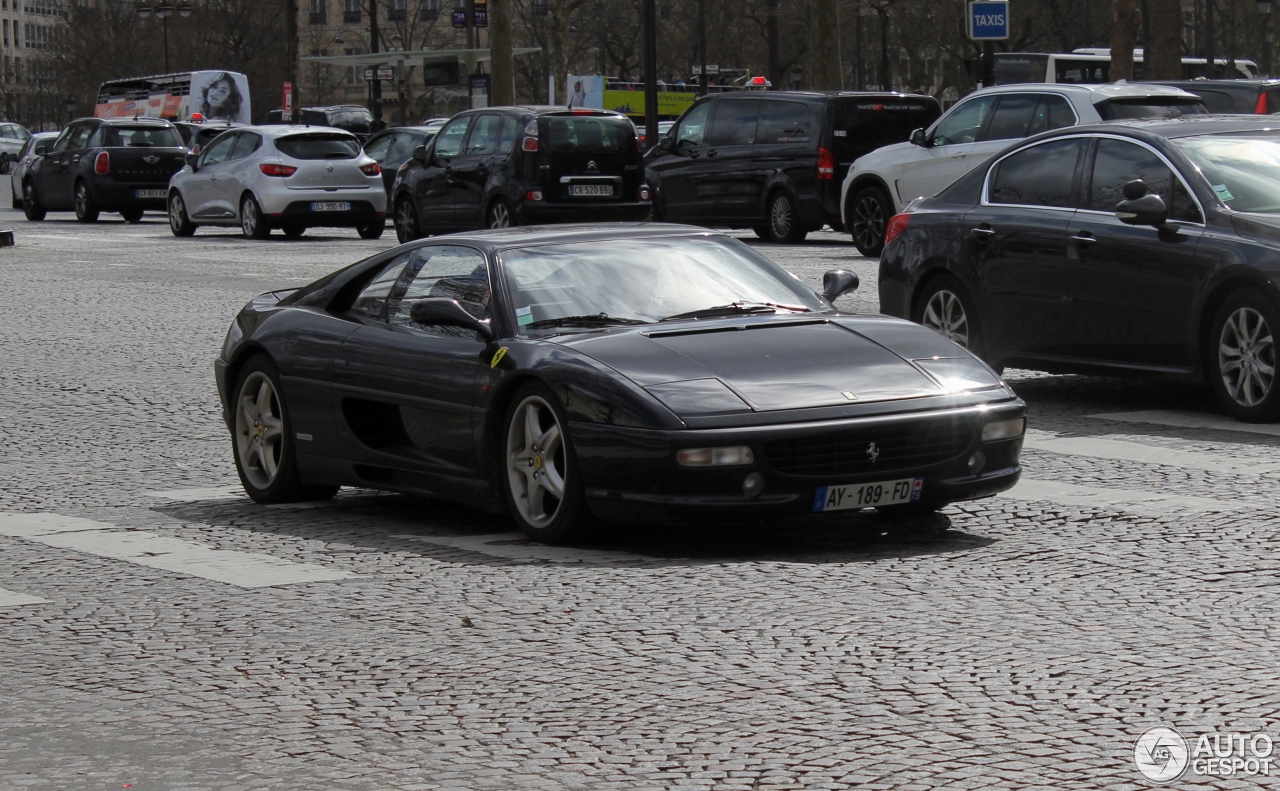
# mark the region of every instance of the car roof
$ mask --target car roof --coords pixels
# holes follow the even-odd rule
[[[108,125],[134,125],[143,124],[154,125],[160,127],[172,127],[173,125],[169,120],[165,119],[143,116],[135,117],[124,117],[105,119],[79,119],[82,120],[99,120]]]
[[[388,132],[405,131],[428,133],[436,131],[436,129],[420,125],[412,125],[410,126],[402,126],[388,127],[384,130],[379,131],[374,135],[381,135]]]
[[[1176,118],[1146,119],[1127,119],[1080,125],[1056,130],[1051,134],[1055,136],[1059,133],[1103,133],[1126,129],[1171,139],[1204,135],[1273,130],[1280,131],[1280,118],[1269,116],[1258,116],[1234,114],[1198,114],[1181,116]]]
[[[1181,80],[1155,80],[1143,81],[1143,84],[1156,84],[1177,87],[1194,92],[1195,88],[1240,89],[1246,89],[1252,91],[1262,88],[1280,86],[1280,79],[1272,78],[1263,78],[1261,79],[1221,79]]]
[[[896,91],[766,91],[744,90],[742,91],[727,91],[709,94],[701,98],[705,100],[722,99],[754,99],[761,100],[778,99],[807,100],[812,101],[843,97],[856,98],[888,98],[935,99],[927,94],[907,93]]]
[[[470,244],[493,252],[535,245],[606,241],[640,238],[653,238],[675,236],[711,236],[728,238],[725,234],[696,226],[666,223],[638,222],[634,223],[614,222],[512,227],[450,234],[423,240],[427,244]],[[415,247],[423,245],[414,242]]]
[[[1096,104],[1110,99],[1121,98],[1164,97],[1198,100],[1198,97],[1179,88],[1159,84],[1118,82],[1109,84],[1037,83],[1022,83],[992,86],[975,91],[969,96],[1029,92],[1039,92],[1052,91],[1080,96]]]
[[[278,137],[291,133],[308,133],[317,131],[338,133],[349,136],[356,137],[352,132],[336,127],[318,125],[296,124],[273,124],[271,125],[255,125],[249,128],[269,136]]]

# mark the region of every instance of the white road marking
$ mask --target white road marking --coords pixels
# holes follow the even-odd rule
[[[128,562],[246,588],[253,588],[344,579],[356,576],[349,572],[279,559],[269,555],[211,548],[196,542],[162,536],[153,533],[123,529],[111,524],[50,513],[0,513],[0,535],[33,541],[50,546]]]
[[[15,592],[0,588],[0,609],[5,608],[45,603],[49,600],[37,597]]]
[[[196,502],[212,500],[235,499],[248,498],[239,485],[230,484],[221,487],[195,488],[148,492],[150,496],[158,498],[182,502]]]
[[[1004,498],[1023,501],[1043,501],[1071,507],[1102,507],[1146,516],[1163,517],[1179,513],[1207,513],[1231,511],[1247,508],[1256,509],[1257,504],[1234,502],[1210,498],[1175,495],[1162,491],[1145,491],[1114,489],[1023,478],[1013,489],[997,496]]]
[[[541,560],[560,563],[593,562],[630,562],[642,557],[632,553],[602,550],[578,549],[533,543],[521,532],[512,532],[463,536],[429,536],[410,534],[400,534],[393,537],[419,541],[486,554],[493,557],[531,562]]]
[[[1024,448],[1053,453],[1185,468],[1225,474],[1261,475],[1280,471],[1280,463],[1260,463],[1256,460],[1237,458],[1212,453],[1155,446],[1124,440],[1089,437],[1062,437],[1053,433],[1028,430],[1024,440]]]
[[[1183,428],[1202,428],[1276,436],[1280,436],[1280,424],[1256,424],[1244,423],[1228,417],[1184,411],[1164,410],[1149,410],[1128,412],[1096,414],[1087,416],[1091,418],[1125,422],[1144,423]]]

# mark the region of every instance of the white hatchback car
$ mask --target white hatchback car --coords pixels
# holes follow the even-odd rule
[[[233,128],[216,137],[198,154],[188,154],[186,166],[172,177],[169,185],[168,212],[172,234],[189,237],[199,225],[240,226],[246,238],[266,239],[273,228],[281,228],[288,237],[300,236],[309,227],[355,227],[363,239],[380,238],[385,226],[386,196],[379,163],[363,153],[359,140],[349,132],[335,128],[283,125]]]
[[[842,186],[841,209],[845,224],[861,254],[875,256],[883,249],[885,225],[890,217],[915,198],[934,195],[1018,139],[1062,127],[1112,120],[1149,117],[1164,118],[1208,112],[1200,98],[1183,90],[1154,85],[1117,83],[1092,85],[1062,84],[1013,84],[978,90],[954,105],[928,129],[913,132],[910,141],[882,147],[853,161]]]

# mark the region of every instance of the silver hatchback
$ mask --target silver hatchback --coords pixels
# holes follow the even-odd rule
[[[380,238],[385,226],[386,197],[378,162],[364,154],[354,134],[333,127],[279,126],[239,127],[228,131],[209,142],[201,153],[187,155],[187,165],[173,176],[169,184],[168,209],[171,232],[177,236],[191,236],[199,225],[239,226],[247,238],[266,239],[274,227],[291,237],[301,236],[309,227],[355,227],[363,239]]]

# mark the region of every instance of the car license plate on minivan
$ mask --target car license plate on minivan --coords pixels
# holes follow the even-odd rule
[[[814,496],[813,511],[817,512],[875,507],[916,502],[920,500],[923,484],[923,478],[910,478],[897,480],[838,486],[819,487]]]
[[[349,211],[351,208],[351,202],[313,202],[311,205],[313,211],[319,212],[328,211]]]
[[[569,194],[572,196],[590,196],[611,197],[614,193],[613,185],[579,184],[574,184],[569,186]]]
[[[162,189],[140,189],[135,191],[135,195],[136,199],[162,199],[166,197],[166,190]]]

